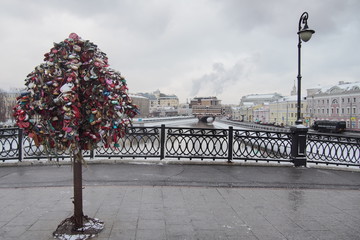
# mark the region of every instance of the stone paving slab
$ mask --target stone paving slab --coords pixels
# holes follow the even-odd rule
[[[98,218],[105,221],[105,228],[94,240],[117,240],[121,239],[148,240],[179,240],[246,239],[255,240],[264,239],[268,240],[289,239],[359,239],[360,233],[360,191],[343,189],[297,189],[275,188],[237,188],[215,187],[155,186],[86,186],[84,190],[84,213],[89,216]],[[0,240],[47,240],[52,239],[52,233],[61,221],[72,215],[72,186],[57,187],[0,188]]]

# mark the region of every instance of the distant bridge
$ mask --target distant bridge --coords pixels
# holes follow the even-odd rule
[[[223,116],[223,109],[221,105],[212,105],[208,106],[198,105],[194,105],[193,108],[193,115],[199,119],[201,121],[206,123],[208,122],[212,122],[214,121],[216,117]]]
[[[217,116],[215,115],[206,115],[198,114],[200,115],[195,115],[199,120],[200,121],[206,123],[210,123],[214,121]]]

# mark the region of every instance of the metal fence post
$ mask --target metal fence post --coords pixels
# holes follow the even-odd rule
[[[228,163],[232,163],[231,162],[233,155],[233,127],[231,126],[229,126],[228,137]]]
[[[291,155],[292,163],[293,161],[295,167],[304,166],[306,166],[307,162],[306,155],[306,140],[308,129],[308,128],[302,125],[297,125],[290,128],[292,135]]]
[[[92,149],[90,151],[90,159],[94,159],[95,155],[95,151],[96,150]]]
[[[23,139],[24,133],[23,135],[23,130],[22,128],[18,128],[18,160],[21,162],[23,159]]]
[[[164,159],[165,157],[165,125],[163,124],[161,125],[160,140],[160,160]]]

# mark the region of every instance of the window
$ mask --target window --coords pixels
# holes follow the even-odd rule
[[[354,107],[353,110],[353,114],[356,114],[356,107]]]
[[[344,103],[344,98],[342,98],[342,103]]]
[[[350,114],[350,108],[348,106],[347,110],[347,114]]]
[[[339,108],[336,108],[336,113],[339,114]]]
[[[327,99],[327,104],[329,104],[329,99]]]
[[[326,111],[328,115],[329,113],[329,109],[325,109],[328,111]]]
[[[322,108],[322,114],[326,113],[325,112],[324,108],[323,110]]]
[[[348,98],[348,103],[350,103],[350,98]]]
[[[333,99],[332,102],[332,104],[338,104],[338,103],[337,99]]]
[[[322,104],[324,104],[324,100],[322,100]]]
[[[334,114],[334,110],[335,109],[331,108],[331,114]]]
[[[353,100],[354,104],[356,102],[356,98],[354,96]]]
[[[341,112],[342,112],[343,115],[344,113],[344,109],[343,107]]]

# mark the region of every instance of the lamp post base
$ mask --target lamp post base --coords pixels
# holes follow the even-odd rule
[[[308,129],[308,128],[301,124],[296,124],[298,125],[293,126],[290,128],[292,135],[291,157],[291,159],[295,167],[299,167],[302,166],[306,167],[307,160],[306,157],[306,140]]]
[[[293,163],[295,167],[306,167],[307,161],[306,157],[305,156],[303,157],[297,156],[299,157],[297,157],[293,159],[292,160]]]

